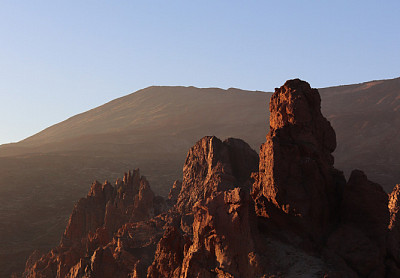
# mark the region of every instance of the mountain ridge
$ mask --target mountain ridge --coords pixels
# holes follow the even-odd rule
[[[52,134],[54,129],[67,125],[67,127],[72,127],[83,118],[86,116],[106,118],[112,116],[116,116],[111,113],[104,114],[105,111],[115,110],[119,109],[119,115],[134,108],[138,108],[143,102],[148,102],[148,99],[154,97],[163,98],[162,94],[167,94],[174,90],[179,96],[182,96],[182,92],[187,93],[210,93],[214,94],[235,93],[248,93],[252,94],[256,93],[266,93],[259,91],[247,91],[239,89],[234,89],[230,88],[226,90],[218,88],[199,88],[191,86],[186,87],[184,86],[151,86],[127,95],[123,96],[97,107],[71,117],[61,122],[51,126],[17,143],[26,144],[28,145],[45,137],[48,133]],[[56,137],[64,139],[69,137],[64,135]],[[146,119],[137,119],[138,123]],[[90,120],[95,122],[96,118]],[[130,103],[127,107],[126,103]],[[112,132],[112,129],[108,131]]]
[[[17,142],[1,144],[0,147],[7,147],[11,145],[17,145],[21,143],[26,143],[38,136],[49,131],[57,126],[73,120],[78,119],[88,114],[102,109],[110,105],[125,101],[132,97],[139,95],[137,94],[145,93],[154,89],[184,89],[207,90],[218,90],[222,92],[243,92],[260,93],[273,94],[270,92],[256,90],[254,91],[250,90],[246,90],[232,87],[227,89],[223,89],[216,87],[207,87],[183,86],[167,86],[153,85],[128,94],[117,98],[94,108],[82,112],[68,118],[60,122],[54,124],[32,135]],[[321,94],[325,94],[325,91],[334,90],[339,91],[339,94],[344,94],[352,92],[356,90],[361,86],[366,86],[365,90],[372,86],[378,85],[384,82],[400,82],[400,77],[395,78],[374,80],[351,84],[337,85],[320,88]],[[350,89],[352,90],[345,90]]]

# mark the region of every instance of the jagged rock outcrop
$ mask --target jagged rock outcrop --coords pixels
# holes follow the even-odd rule
[[[362,171],[354,169],[347,184],[342,173],[333,167],[334,161],[332,154],[336,146],[335,132],[321,113],[319,93],[306,82],[296,79],[287,81],[271,98],[270,132],[260,150],[260,157],[242,140],[232,138],[222,141],[212,136],[203,137],[190,149],[184,165],[182,182],[176,181],[172,187],[167,201],[154,195],[147,181],[136,171],[129,173],[115,185],[94,183],[87,197],[79,201],[75,207],[60,245],[39,259],[37,252],[27,261],[27,277],[136,277],[140,278],[243,277],[308,277],[389,278],[400,277],[400,220],[400,185],[396,186],[389,198],[380,185],[369,181]]]
[[[170,194],[169,205],[177,204],[166,214],[160,214],[166,207],[165,201],[161,198],[154,196],[147,181],[136,171],[127,174],[112,187],[107,181],[104,185],[97,182],[93,184],[87,197],[80,200],[75,207],[59,247],[43,257],[25,271],[28,277],[39,277],[43,275],[49,277],[107,277],[107,273],[113,273],[113,277],[146,277],[147,273],[151,277],[164,277],[169,270],[176,274],[175,267],[181,269],[184,255],[192,244],[194,213],[193,208],[195,204],[225,191],[240,186],[247,192],[251,189],[249,180],[251,172],[258,170],[258,154],[241,140],[229,138],[223,142],[215,137],[204,137],[189,152],[184,168],[183,183],[175,182]]]
[[[393,189],[389,196],[388,204],[390,216],[388,231],[387,244],[388,260],[386,263],[389,270],[393,273],[391,277],[400,277],[400,216],[400,186],[398,183]]]
[[[170,205],[174,205],[177,202],[179,194],[181,190],[182,186],[182,182],[178,180],[176,180],[173,185],[171,189],[170,190],[168,197],[168,202]]]
[[[204,277],[205,273],[215,273],[218,260],[226,260],[223,264],[228,264],[229,256],[241,249],[234,244],[230,245],[233,251],[227,245],[223,247],[219,246],[215,247],[220,249],[229,248],[230,255],[220,255],[217,259],[210,256],[211,251],[215,253],[219,251],[203,249],[205,245],[209,247],[204,241],[218,241],[223,242],[229,229],[238,229],[230,232],[233,242],[240,243],[236,240],[241,237],[240,228],[250,229],[246,215],[250,200],[249,194],[251,173],[257,170],[258,164],[258,155],[242,140],[230,138],[222,142],[219,138],[207,136],[198,141],[189,151],[183,170],[183,184],[175,183],[169,198],[173,199],[175,187],[181,187],[176,205],[172,210],[179,213],[180,223],[168,228],[158,245],[154,261],[148,272],[148,277],[193,277],[197,275]],[[203,268],[196,268],[200,256],[203,256]],[[215,225],[221,230],[211,238],[203,238],[215,232]],[[234,224],[229,225],[232,221],[232,217],[236,217]],[[243,251],[243,256],[247,257],[249,252]],[[254,218],[256,217],[252,206],[250,206]],[[241,208],[241,202],[245,204],[245,208]],[[218,271],[223,271],[224,266],[221,266]],[[210,213],[203,210],[209,207]],[[255,218],[253,221],[251,226],[255,226]],[[239,223],[242,216],[244,223]],[[202,214],[209,214],[208,218]],[[231,265],[236,264],[232,260]],[[193,245],[191,237],[194,241]]]
[[[79,265],[75,271],[81,272],[90,277],[146,277],[147,269],[153,261],[156,246],[163,234],[165,220],[158,216],[150,220],[132,223],[128,223],[118,230],[113,239],[109,244],[103,247],[99,247],[93,254],[89,262]],[[105,273],[112,273],[107,276]]]
[[[218,193],[214,196],[200,202],[196,206],[193,227],[194,232],[193,243],[185,255],[182,266],[182,277],[213,277],[216,275],[223,277],[256,277],[263,273],[263,265],[260,254],[257,253],[257,238],[256,215],[254,210],[254,206],[247,191],[240,188]]]
[[[154,260],[152,264],[148,269],[148,277],[155,278],[165,278],[180,277],[182,269],[182,263],[184,256],[187,251],[188,247],[191,245],[191,241],[189,237],[184,235],[180,229],[174,226],[169,226],[166,230],[163,236],[158,243],[156,251]]]
[[[390,230],[394,230],[400,228],[400,218],[399,220],[400,214],[399,216],[400,208],[400,184],[397,184],[393,189],[389,196],[388,206],[390,214],[390,218],[389,227]]]
[[[189,150],[183,170],[183,175],[182,188],[178,197],[177,204],[177,208],[180,212],[185,213],[191,212],[196,202],[206,199],[219,192],[228,190],[243,185],[250,176],[250,174],[258,169],[258,156],[256,152],[250,148],[250,146],[242,140],[238,139],[230,138],[223,142],[214,136],[206,136],[199,141]]]
[[[329,122],[322,116],[320,104],[321,100],[317,90],[311,88],[307,82],[297,79],[288,81],[272,95],[270,103],[270,130],[265,141],[260,150],[260,158],[259,173],[256,178],[252,194],[256,201],[258,215],[269,218],[279,224],[290,222],[298,232],[309,234],[310,238],[317,240],[328,233],[338,219],[338,212],[341,195],[345,181],[342,174],[333,168],[334,159],[331,153],[336,149],[336,138],[335,133]]]
[[[113,252],[109,251],[101,251],[103,247],[107,245],[112,240],[114,233],[126,223],[132,223],[147,220],[154,216],[154,194],[151,190],[145,177],[141,176],[138,170],[126,173],[122,181],[118,179],[115,186],[107,182],[101,184],[97,181],[93,183],[86,198],[80,199],[75,206],[61,240],[60,246],[54,249],[49,253],[40,258],[36,263],[28,266],[26,272],[26,277],[41,277],[42,274],[46,277],[65,277],[69,274],[72,278],[76,274],[84,272],[83,268],[93,271],[99,268],[95,262],[106,259],[111,260]],[[82,259],[89,256],[92,257],[92,263],[90,268]]]

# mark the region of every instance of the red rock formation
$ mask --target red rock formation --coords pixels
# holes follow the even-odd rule
[[[251,172],[257,170],[258,156],[246,143],[238,139],[229,139],[223,142],[215,137],[205,137],[194,146],[189,153],[184,168],[184,177],[182,185],[176,182],[171,192],[171,200],[176,199],[177,205],[167,214],[162,214],[149,221],[143,221],[160,213],[165,206],[165,202],[159,198],[155,197],[146,180],[136,172],[126,174],[123,181],[117,181],[116,185],[94,183],[87,197],[79,201],[74,209],[60,246],[27,269],[28,277],[39,277],[45,273],[51,277],[63,277],[67,275],[74,277],[86,276],[105,277],[111,273],[116,277],[126,277],[130,275],[137,277],[145,277],[147,272],[150,277],[164,277],[168,272],[177,273],[174,267],[181,268],[184,255],[191,243],[193,216],[193,205],[226,190],[241,186],[245,188],[243,192],[249,191],[249,179]],[[219,205],[223,207],[224,199],[219,196]],[[225,204],[234,210],[235,204]],[[235,196],[236,200],[233,196],[231,202],[240,202]]]
[[[125,174],[123,181],[118,180],[115,187],[106,182],[102,185],[96,181],[92,185],[87,197],[79,200],[75,206],[59,246],[41,258],[34,264],[27,265],[26,277],[41,277],[42,274],[46,277],[66,277],[66,275],[76,275],[90,271],[97,274],[102,263],[97,263],[105,260],[110,261],[113,253],[114,252],[104,247],[109,244],[112,239],[113,234],[124,224],[128,222],[135,222],[147,220],[154,216],[153,200],[155,199],[154,193],[152,192],[146,179],[140,176],[139,169]],[[91,264],[81,260],[88,256],[93,258]],[[114,271],[110,262],[110,269],[104,269],[104,273],[110,273]]]
[[[310,88],[308,83],[296,79],[288,81],[272,95],[270,107],[271,113],[270,132],[260,151],[259,171],[257,154],[242,140],[232,138],[222,141],[215,137],[204,137],[190,149],[183,170],[183,181],[174,183],[167,203],[162,198],[154,196],[147,181],[136,171],[126,174],[123,181],[117,181],[116,185],[94,183],[87,197],[77,202],[59,247],[38,259],[38,254],[33,254],[27,263],[27,277],[146,277],[150,278],[229,277],[378,277],[400,277],[400,222],[397,218],[400,210],[400,185],[395,188],[389,198],[380,186],[368,180],[365,174],[358,170],[353,171],[347,185],[342,173],[334,168],[332,153],[336,146],[335,134],[328,121],[321,115],[319,91]],[[166,204],[172,207],[165,213]]]
[[[398,227],[400,227],[399,218],[398,220],[400,208],[400,184],[397,184],[393,189],[389,196],[388,206],[390,214],[390,216],[389,229],[392,230]]]
[[[138,194],[135,196],[134,201],[133,209],[129,222],[138,222],[146,219],[150,219],[154,215],[153,202],[155,196],[150,187],[147,181],[148,180],[141,180]]]
[[[169,193],[168,198],[168,202],[172,205],[173,205],[177,202],[179,194],[181,190],[182,186],[182,182],[178,180],[176,180],[173,185]]]
[[[243,189],[237,188],[233,190],[222,192],[201,202],[196,205],[193,227],[194,231],[193,243],[185,255],[182,266],[181,277],[212,277],[217,274],[222,277],[256,277],[263,273],[262,264],[259,255],[256,250],[256,215],[254,211],[254,206],[250,200],[249,194]]]
[[[255,182],[252,195],[256,199],[258,215],[269,218],[280,224],[288,221],[284,219],[290,217],[291,226],[296,225],[296,230],[308,234],[317,240],[328,232],[337,220],[338,205],[340,201],[342,186],[345,181],[341,173],[333,168],[334,159],[331,153],[336,149],[336,140],[335,133],[329,122],[321,115],[320,104],[320,97],[316,89],[312,89],[307,82],[296,79],[287,81],[281,88],[275,90],[270,103],[270,131],[267,137],[267,141],[261,146],[260,157],[259,173]]]
[[[179,277],[182,270],[182,267],[181,267],[184,255],[187,251],[189,245],[190,246],[191,242],[189,238],[184,236],[180,230],[177,227],[171,226],[166,229],[166,230],[163,236],[157,244],[157,248],[155,254],[155,258],[152,264],[148,269],[148,277],[155,278],[166,278]]]
[[[248,144],[241,140],[232,138],[228,139],[223,142],[215,137],[206,136],[199,141],[189,150],[183,170],[183,175],[182,188],[178,197],[177,203],[177,207],[180,212],[186,213],[191,211],[196,202],[206,199],[216,193],[222,191],[232,189],[243,184],[250,176],[251,172],[256,171],[258,166],[258,155]]]
[[[391,277],[400,277],[400,219],[399,221],[400,213],[399,215],[400,207],[400,186],[398,183],[394,188],[391,194],[390,192],[388,205],[390,214],[389,229],[388,233],[387,242],[388,260],[386,263],[390,272],[393,273]]]

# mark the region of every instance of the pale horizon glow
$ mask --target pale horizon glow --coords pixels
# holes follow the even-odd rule
[[[311,1],[160,1],[70,1],[66,2],[50,1],[7,1],[0,2],[0,74],[1,78],[0,87],[0,144],[19,141],[68,118],[148,86],[185,86],[229,88],[233,87],[249,90],[271,91],[291,78],[301,78],[317,88],[358,83],[374,80],[395,78],[400,76],[400,38],[398,34],[400,7],[400,1],[337,1],[333,2]]]

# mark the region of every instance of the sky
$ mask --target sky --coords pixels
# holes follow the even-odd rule
[[[69,1],[15,1],[0,0],[0,144],[19,141],[67,118],[143,88],[154,85],[173,85],[228,88],[233,87],[251,90],[273,91],[288,79],[301,78],[317,88],[400,77],[400,0],[376,1],[309,1],[305,0],[281,1],[256,0],[246,1],[229,0],[157,1],[93,1],[89,0]]]

